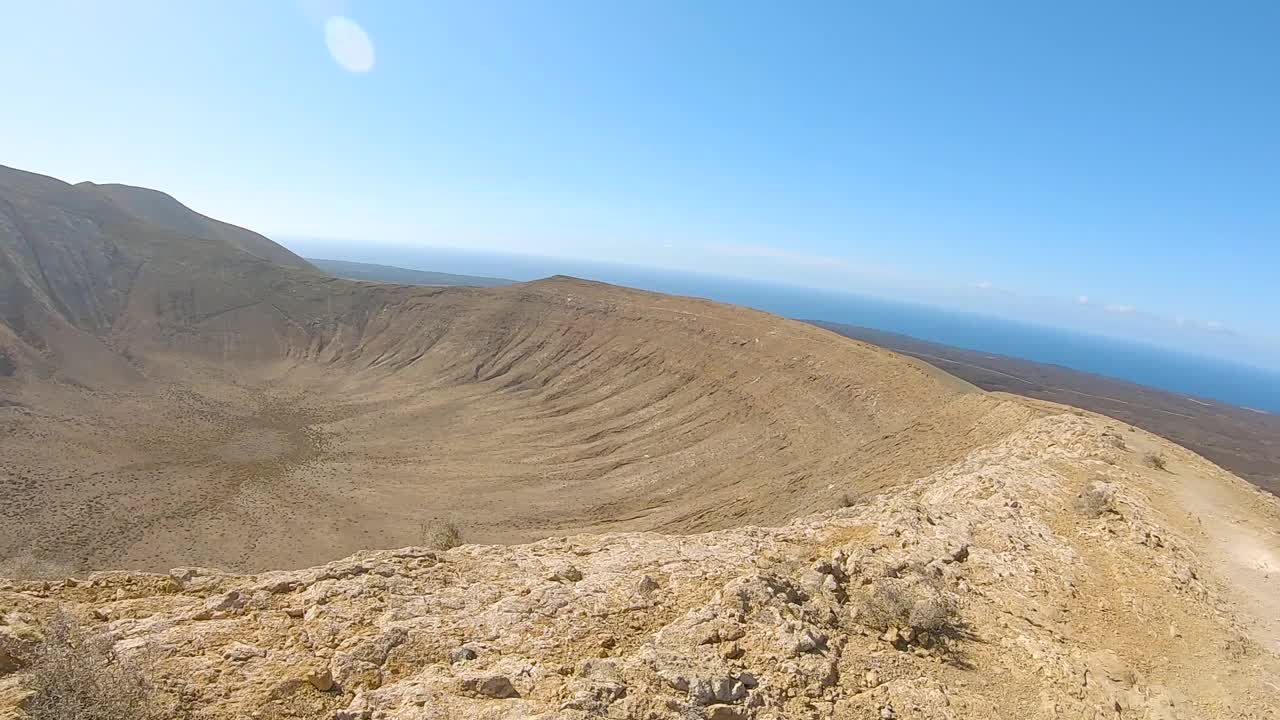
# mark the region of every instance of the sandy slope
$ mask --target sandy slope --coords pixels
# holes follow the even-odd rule
[[[1231,503],[1229,523],[1273,552],[1278,500],[1229,477],[1202,459],[1113,421],[1052,413],[936,472],[844,509],[809,515],[781,528],[744,527],[684,537],[632,532],[573,536],[514,546],[469,545],[442,553],[416,548],[366,553],[307,570],[240,576],[189,567],[163,575],[98,574],[72,583],[0,583],[0,603],[12,609],[0,629],[0,644],[16,649],[34,641],[43,618],[59,603],[73,608],[91,627],[111,633],[121,654],[151,653],[162,693],[199,718],[321,718],[406,720],[554,718],[915,719],[1062,718],[1183,720],[1274,717],[1277,656],[1266,628],[1276,609],[1259,577],[1256,548],[1242,552],[1217,530],[1225,508],[1205,508],[1195,493],[1210,487]],[[927,638],[904,624],[889,631],[868,611],[879,587],[934,588],[957,605],[959,613]],[[0,680],[0,704],[21,701],[21,673]],[[1169,471],[1145,468],[1140,456],[1153,447],[1169,453]],[[1102,514],[1081,505],[1080,496],[1102,487],[1109,499]]]
[[[117,653],[150,661],[161,695],[195,718],[333,718],[337,720],[480,718],[1127,718],[1274,718],[1278,636],[1275,583],[1280,503],[1192,453],[1118,423],[1046,403],[984,393],[922,363],[810,326],[739,308],[561,278],[485,290],[354,283],[275,263],[182,216],[143,217],[155,201],[122,204],[111,193],[0,168],[0,553],[13,574],[45,574],[54,580],[0,580],[0,715],[20,716],[27,659],[54,609],[66,606],[94,632],[107,632]],[[452,517],[474,543],[442,553],[418,547],[422,521]],[[1167,471],[1143,465],[1147,452],[1162,453]]]
[[[351,282],[265,261],[270,252],[225,241],[225,231],[193,236],[209,219],[174,216],[186,209],[165,195],[123,194],[116,186],[70,185],[13,170],[0,174],[0,274],[4,281],[0,351],[16,368],[0,380],[0,427],[7,455],[0,479],[0,555],[31,554],[35,563],[78,569],[113,567],[160,570],[182,563],[249,569],[306,566],[372,547],[395,547],[419,541],[423,522],[450,517],[475,542],[512,542],[571,532],[627,529],[689,532],[751,523],[773,524],[927,474],[1012,431],[1036,414],[1022,406],[996,400],[922,363],[760,312],[563,278],[499,288],[429,288]]]
[[[80,567],[166,568],[184,563],[255,569],[313,564],[368,547],[394,547],[417,542],[422,521],[452,517],[474,541],[520,541],[580,530],[641,529],[693,531],[751,523],[774,524],[814,509],[836,507],[845,492],[855,496],[926,474],[1016,427],[1035,414],[1015,404],[996,401],[889,353],[760,313],[563,279],[507,289],[378,295],[364,326],[336,319],[331,337],[270,336],[281,347],[274,359],[221,362],[218,349],[150,355],[153,384],[103,392],[36,382],[22,388],[4,420],[12,461],[6,471],[10,487],[41,487],[42,493],[7,493],[0,513],[24,521],[4,525],[0,545]],[[344,283],[342,292],[358,296],[365,288]]]

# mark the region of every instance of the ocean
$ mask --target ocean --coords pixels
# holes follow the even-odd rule
[[[772,284],[717,276],[559,259],[426,248],[318,245],[301,239],[287,245],[306,256],[376,263],[441,272],[530,280],[560,274],[644,289],[738,304],[797,319],[820,320],[868,327],[976,351],[1010,356],[1120,379],[1206,400],[1216,400],[1256,410],[1280,414],[1280,373],[1222,360],[1112,338],[921,305],[870,298],[842,292]]]

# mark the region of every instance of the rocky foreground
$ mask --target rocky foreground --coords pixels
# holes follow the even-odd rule
[[[1090,417],[1060,414],[1045,417],[947,469],[895,490],[777,528],[750,527],[690,536],[633,533],[557,538],[521,546],[463,546],[443,552],[417,548],[363,553],[314,569],[243,576],[185,567],[164,575],[106,573],[54,582],[0,581],[0,713],[21,717],[31,679],[21,668],[54,610],[64,605],[88,627],[110,634],[117,654],[147,659],[161,692],[194,718],[442,719],[449,718],[1120,718],[1260,718],[1276,716],[1276,663],[1267,583],[1278,515],[1275,501],[1190,453],[1128,428]],[[1195,503],[1207,487],[1232,504],[1230,511]],[[1257,551],[1243,559],[1231,555],[1242,532],[1257,542]],[[1143,456],[1162,452],[1167,470],[1144,466]],[[839,478],[832,478],[832,506],[841,505]]]

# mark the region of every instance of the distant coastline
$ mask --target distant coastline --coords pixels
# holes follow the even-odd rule
[[[708,275],[556,259],[429,248],[324,245],[300,239],[290,246],[305,256],[336,258],[462,275],[527,280],[563,274],[678,295],[695,296],[752,307],[788,317],[833,322],[891,332],[955,348],[1017,358],[1053,365],[1272,414],[1280,413],[1280,372],[1106,337],[906,303],[874,299],[846,293],[769,284]]]
[[[1262,488],[1280,496],[1280,417],[1267,411],[1203,399],[1055,365],[951,347],[881,330],[812,320],[814,325],[920,359],[986,390],[1004,392],[1076,407],[1120,420],[1166,438],[1192,450]]]
[[[844,295],[677,273],[569,266],[523,267],[514,262],[504,272],[520,278],[565,272],[613,283],[683,295],[694,295],[755,307],[791,317],[919,359],[986,390],[1011,393],[1097,412],[1142,428],[1187,447],[1272,493],[1280,494],[1280,415],[1253,405],[1268,400],[1280,406],[1280,397],[1266,395],[1267,388],[1280,389],[1280,376],[1268,385],[1262,371],[1124,342],[923,307]],[[431,285],[499,285],[514,281],[480,275],[413,270],[387,265],[312,259],[313,264],[335,274],[364,280]],[[479,261],[456,257],[448,269],[490,273],[504,271],[489,255]],[[856,318],[861,322],[831,321],[830,317]],[[929,335],[951,339],[954,344],[934,341]],[[1233,398],[1246,398],[1250,404],[1232,403]],[[1157,382],[1165,382],[1177,389],[1159,388]]]
[[[337,277],[366,281],[433,286],[459,286],[492,287],[512,284],[517,281],[501,278],[427,271],[377,264],[309,257],[305,259],[316,267]]]

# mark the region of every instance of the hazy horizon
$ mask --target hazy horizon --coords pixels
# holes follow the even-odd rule
[[[402,246],[373,243],[354,243],[324,238],[282,237],[277,240],[304,257],[370,263],[417,270],[509,279],[520,282],[564,275],[664,292],[672,290],[649,282],[655,273],[688,279],[691,283],[677,293],[743,304],[752,304],[717,297],[714,292],[697,292],[697,280],[713,283],[726,281],[805,292],[835,294],[861,299],[920,308],[961,317],[969,317],[1065,332],[1082,337],[1129,343],[1136,347],[1144,347],[1271,373],[1280,373],[1280,366],[1257,361],[1238,353],[1180,347],[1175,343],[1133,337],[1122,332],[1108,333],[1095,328],[1046,321],[1042,315],[1022,318],[976,308],[965,308],[923,297],[904,297],[867,291],[856,287],[824,287],[776,279],[754,277],[718,272],[714,269],[695,270],[585,259],[431,246]],[[790,315],[798,319],[848,322],[848,318]],[[880,330],[899,331],[891,327],[875,327]],[[976,351],[990,348],[969,347]]]

